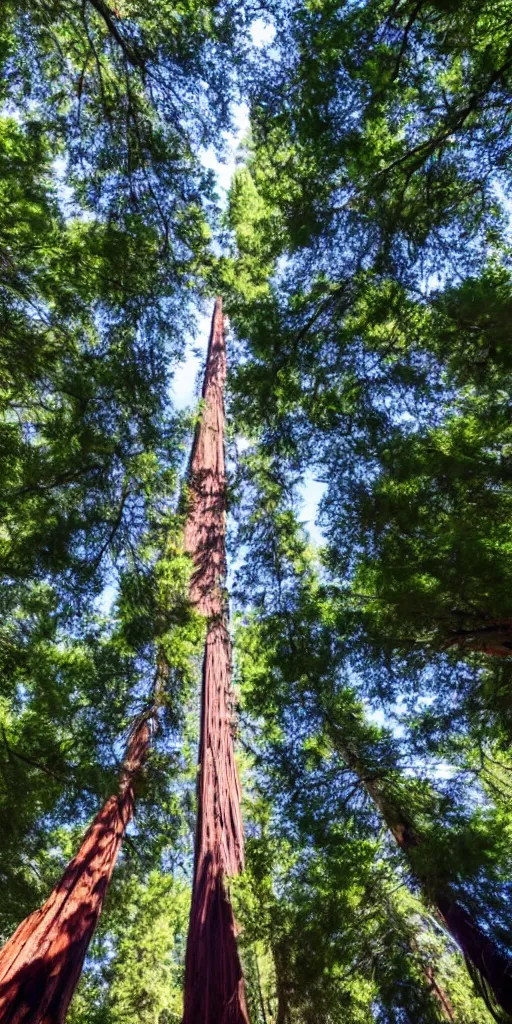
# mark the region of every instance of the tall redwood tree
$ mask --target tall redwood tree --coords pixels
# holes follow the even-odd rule
[[[243,833],[240,809],[240,788],[233,747],[231,704],[231,648],[228,628],[225,590],[226,560],[225,546],[226,482],[224,447],[224,386],[226,374],[226,348],[221,298],[217,298],[213,315],[202,395],[203,411],[194,439],[189,476],[189,512],[185,532],[185,545],[194,562],[190,593],[192,603],[208,619],[203,668],[198,790],[198,808],[192,901],[186,959],[184,1024],[247,1024],[248,1020],[242,971],[237,949],[235,922],[227,888],[227,879],[243,868]]]
[[[140,717],[133,726],[129,739],[117,794],[110,797],[92,822],[78,851],[44,905],[24,920],[0,951],[0,1024],[62,1024],[80,976],[84,959],[102,909],[103,901],[127,826],[134,814],[134,784],[147,756],[155,712],[154,707],[150,712]]]
[[[512,1018],[512,963],[472,916],[452,894],[446,885],[440,885],[433,873],[428,871],[416,855],[422,843],[422,838],[406,809],[395,796],[390,795],[383,780],[350,743],[344,742],[339,730],[330,723],[330,731],[333,741],[346,763],[357,775],[379,811],[385,823],[410,864],[414,874],[421,885],[427,900],[436,908],[439,916],[463,953],[470,973],[492,1011],[499,1008]]]

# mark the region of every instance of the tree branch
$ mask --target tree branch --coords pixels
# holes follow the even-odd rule
[[[134,51],[130,45],[124,38],[114,21],[114,14],[106,4],[101,0],[89,0],[89,2],[104,21],[110,33],[121,49],[127,61],[134,67],[144,73],[145,71],[145,63],[142,57]]]

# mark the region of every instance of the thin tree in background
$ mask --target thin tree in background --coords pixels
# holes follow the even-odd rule
[[[91,824],[78,851],[44,905],[25,919],[0,951],[0,1024],[62,1024],[82,971],[83,962],[101,912],[104,899],[127,826],[133,817],[135,808],[134,787],[148,753],[157,707],[153,707],[137,719],[132,728],[121,773],[118,793],[108,799]]]
[[[422,843],[422,837],[406,809],[397,798],[389,793],[384,779],[379,776],[378,770],[356,749],[355,745],[343,738],[340,730],[329,720],[329,731],[334,745],[338,749],[346,763],[358,777],[377,808],[397,843],[404,853],[427,899],[436,909],[441,920],[463,953],[470,974],[491,1012],[499,1018],[501,1010],[512,1017],[512,963],[474,918],[450,892],[449,887],[440,885],[433,870],[429,870],[426,862],[418,865],[416,854]]]
[[[222,301],[217,297],[213,315],[202,395],[204,406],[193,444],[189,478],[189,511],[185,531],[185,545],[194,562],[190,593],[192,603],[208,621],[203,665],[197,820],[192,901],[186,958],[184,1024],[248,1024],[243,976],[237,948],[235,920],[227,889],[227,879],[241,871],[243,866],[243,832],[240,809],[240,787],[234,755],[231,714],[231,647],[228,627],[225,589],[226,561],[225,545],[226,483],[224,448],[224,386],[226,375],[226,353]]]

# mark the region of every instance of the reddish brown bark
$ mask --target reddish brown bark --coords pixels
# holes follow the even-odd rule
[[[332,740],[346,763],[356,774],[378,809],[386,825],[405,854],[413,873],[422,887],[429,902],[434,905],[441,919],[464,955],[471,975],[488,1004],[499,1007],[512,1016],[512,961],[503,954],[500,949],[457,900],[453,899],[446,887],[441,888],[436,885],[436,879],[426,875],[424,869],[417,870],[415,852],[422,842],[422,838],[406,810],[390,792],[385,780],[375,774],[375,769],[368,765],[355,746],[344,738],[338,725],[329,716],[327,720]]]
[[[460,904],[445,894],[435,894],[434,900],[438,913],[463,953],[470,968],[476,968],[478,975],[475,979],[487,1002],[496,1005],[512,1016],[512,961],[503,954]]]
[[[226,499],[226,477],[224,451],[224,385],[226,374],[226,355],[222,303],[218,297],[214,308],[203,389],[203,412],[194,438],[189,477],[189,513],[185,530],[185,545],[194,562],[190,593],[191,600],[208,622],[203,667],[198,789],[198,807],[192,901],[186,957],[184,1024],[248,1024],[243,977],[237,949],[235,922],[227,888],[227,879],[243,868],[243,832],[240,809],[240,788],[234,753],[232,728],[231,653],[224,588],[226,571],[225,536]]]
[[[151,731],[148,715],[137,722],[130,735],[118,793],[108,799],[91,824],[78,851],[44,905],[25,919],[0,951],[0,1024],[62,1024],[80,976],[85,955],[100,914],[104,898],[126,828],[134,813],[134,782],[147,754]]]
[[[473,978],[488,1001],[502,1008],[508,1014],[512,1015],[512,961],[504,955],[494,941],[483,930],[466,910],[444,890],[437,890],[432,879],[423,877],[416,871],[414,863],[414,852],[421,842],[421,838],[405,811],[387,796],[380,781],[372,778],[353,754],[349,754],[352,766],[361,776],[366,789],[380,811],[385,822],[398,844],[404,851],[418,880],[423,887],[428,899],[435,907],[441,919],[464,955]]]
[[[454,1008],[449,998],[444,990],[438,983],[434,969],[430,964],[424,967],[424,973],[429,989],[432,993],[439,1007],[442,1016],[453,1024],[456,1020]]]
[[[456,646],[497,657],[512,657],[512,622],[508,620],[503,622],[477,627],[473,630],[460,630],[452,634],[447,642],[446,647]]]

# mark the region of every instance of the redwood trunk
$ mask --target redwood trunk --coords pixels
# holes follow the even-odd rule
[[[427,896],[436,908],[441,918],[470,965],[475,968],[483,982],[483,995],[490,995],[492,1000],[508,1014],[512,1014],[512,962],[504,956],[494,942],[479,926],[464,908],[444,892],[432,890],[428,879],[419,877]],[[393,805],[388,804],[385,797],[375,795],[376,783],[368,783],[367,788],[374,799],[398,844],[405,852],[409,861],[413,860],[414,850],[419,844],[421,840],[406,815]]]
[[[456,1017],[453,1005],[447,994],[437,980],[436,972],[431,963],[425,963],[424,955],[416,938],[411,936],[410,943],[411,947],[421,966],[429,991],[437,1003],[441,1015],[444,1019],[456,1024]]]
[[[189,477],[189,513],[185,530],[185,545],[194,562],[190,593],[191,601],[208,621],[203,668],[198,790],[198,806],[192,900],[186,958],[184,1024],[248,1024],[243,977],[236,943],[236,926],[227,888],[228,876],[238,874],[243,866],[243,833],[240,810],[240,788],[234,754],[232,728],[231,653],[224,588],[226,571],[225,536],[226,499],[226,478],[224,454],[224,385],[226,373],[226,358],[222,302],[217,298],[213,316],[202,396],[204,404],[201,419],[194,438]]]
[[[429,989],[437,1002],[442,1016],[453,1024],[456,1020],[454,1008],[449,998],[444,990],[437,981],[434,968],[430,965],[424,967],[424,973]]]
[[[477,627],[473,630],[462,630],[452,633],[447,642],[446,646],[451,647],[456,646],[497,657],[512,657],[512,623],[509,619],[500,623]]]
[[[441,918],[463,953],[466,959],[477,971],[484,984],[482,993],[488,1002],[495,1003],[512,1017],[512,961],[503,954],[463,908],[456,902],[445,895],[435,894],[434,901]]]
[[[429,901],[435,906],[441,919],[464,955],[471,973],[488,1003],[494,1003],[512,1017],[512,960],[506,957],[495,943],[480,927],[467,911],[445,891],[436,890],[429,878],[420,876],[414,867],[414,851],[421,842],[421,838],[404,809],[385,793],[381,781],[371,777],[372,773],[362,762],[354,751],[348,747],[342,747],[338,739],[338,747],[348,765],[357,773],[398,844],[404,852]]]
[[[0,951],[0,1024],[62,1024],[80,976],[85,955],[100,914],[104,898],[126,828],[134,813],[134,780],[145,759],[150,741],[150,728],[147,715],[133,728],[129,741],[118,794],[109,798],[91,824],[78,851],[44,905],[25,919]]]

